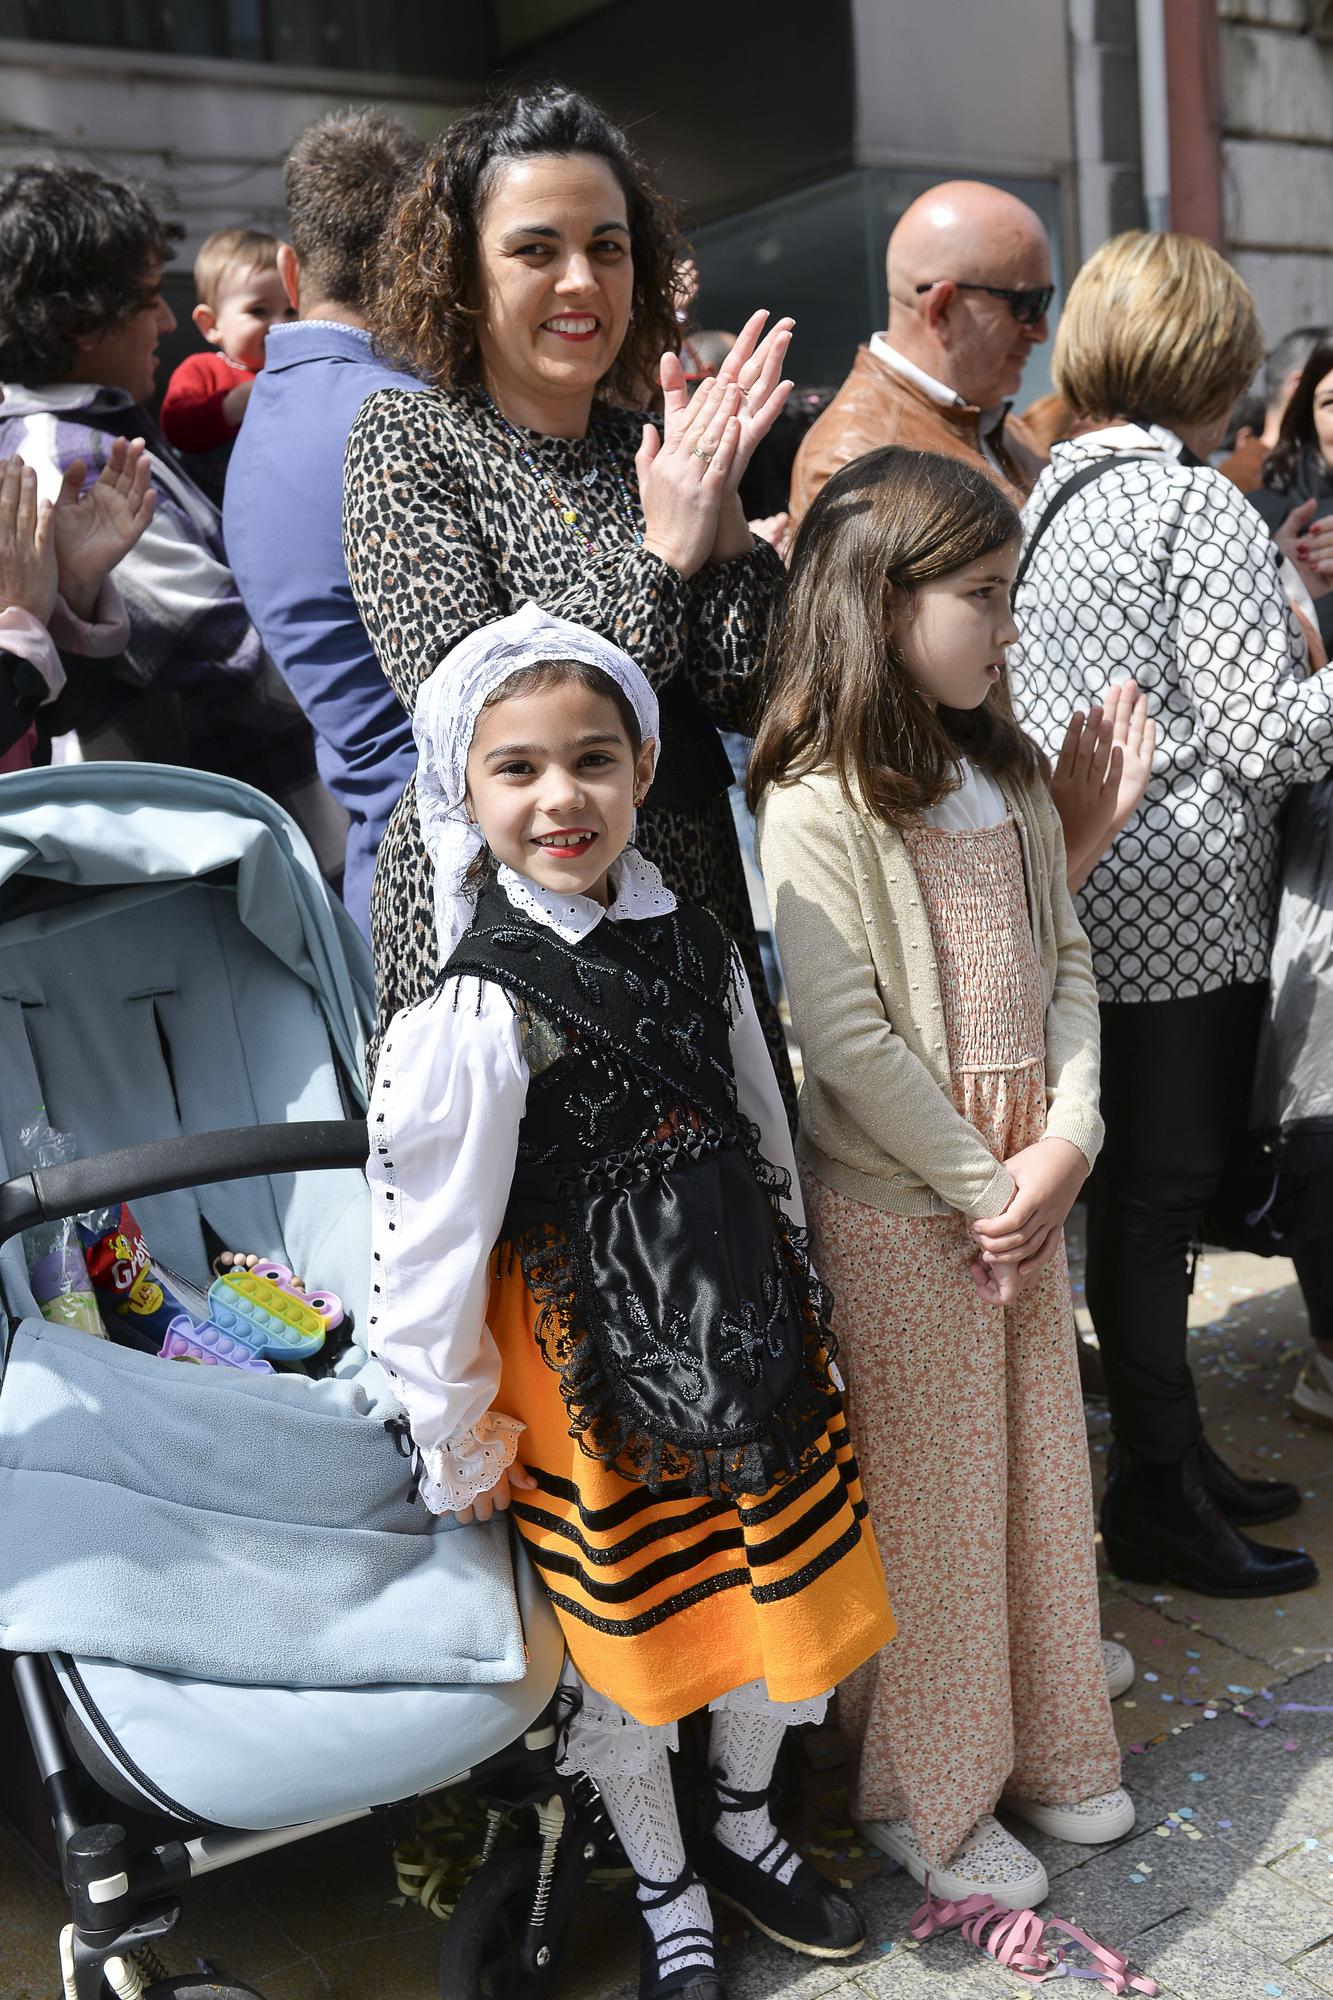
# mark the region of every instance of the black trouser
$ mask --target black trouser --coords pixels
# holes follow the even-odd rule
[[[1102,1004],[1101,1106],[1106,1126],[1106,1141],[1088,1190],[1087,1300],[1099,1341],[1116,1435],[1123,1445],[1156,1462],[1176,1461],[1198,1438],[1201,1426],[1186,1353],[1190,1248],[1233,1151],[1244,1142],[1265,987],[1237,984],[1209,994],[1174,1001]]]

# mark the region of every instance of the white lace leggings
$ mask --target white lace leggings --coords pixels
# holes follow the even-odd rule
[[[579,1695],[581,1704],[570,1723],[558,1768],[566,1776],[583,1770],[596,1781],[627,1857],[639,1880],[640,1901],[674,1881],[684,1871],[686,1858],[670,1779],[668,1752],[678,1747],[677,1724],[645,1725],[585,1683],[568,1661],[562,1681]],[[766,1789],[781,1742],[788,1726],[823,1721],[829,1695],[789,1704],[772,1702],[762,1681],[729,1692],[711,1703],[710,1763],[729,1787],[746,1792]],[[675,1897],[643,1913],[657,1940],[681,1933],[680,1948],[659,1960],[661,1974],[710,1959],[697,1941],[701,1934],[711,1936],[712,1921],[705,1889],[696,1881]],[[722,1814],[715,1829],[716,1837],[744,1857],[754,1859],[773,1843],[775,1831],[766,1807]],[[778,1851],[767,1864],[785,1882],[797,1866],[797,1856]]]

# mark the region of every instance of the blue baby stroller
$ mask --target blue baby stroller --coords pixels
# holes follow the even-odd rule
[[[158,1264],[203,1289],[218,1248],[255,1247],[338,1294],[363,1326],[370,1281],[361,1064],[370,1002],[368,957],[289,818],[260,794],[229,780],[166,768],[106,764],[13,774],[0,779],[0,1353],[0,1631],[48,1808],[72,1916],[59,1941],[65,2000],[241,1995],[251,1989],[165,1976],[151,1947],[173,1927],[190,1878],[467,1778],[489,1804],[485,1857],[447,1933],[441,1989],[453,2000],[548,1994],[572,1900],[610,1837],[595,1797],[552,1777],[552,1704],[564,1652],[551,1609],[501,1521],[460,1530],[437,1524],[412,1497],[396,1404],[380,1367],[353,1342],[323,1375],[176,1364],[39,1316],[18,1236],[41,1221],[129,1201]],[[14,1137],[36,1103],[76,1141],[77,1160],[23,1173]]]

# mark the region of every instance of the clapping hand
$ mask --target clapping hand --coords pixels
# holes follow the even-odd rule
[[[1324,517],[1316,521],[1313,517],[1318,503],[1312,498],[1292,509],[1274,533],[1274,539],[1282,553],[1293,563],[1313,598],[1317,598],[1333,587],[1333,518]]]
[[[54,609],[58,588],[58,572],[54,542],[52,502],[38,500],[36,472],[16,456],[0,462],[0,608],[14,607],[35,616],[43,626],[48,624]]]
[[[700,384],[692,398],[678,356],[664,354],[660,370],[664,407],[663,430],[647,425],[635,463],[645,520],[645,545],[688,578],[706,562],[723,561],[753,546],[738,496],[739,481],[755,449],[783,407],[793,384],[780,377],[794,322],[780,319],[763,339],[759,338],[767,313],[752,314],[716,376]]]
[[[84,460],[75,460],[66,471],[54,509],[54,535],[60,590],[71,610],[81,619],[92,620],[104,578],[135,545],[153,517],[157,497],[150,485],[150,466],[143,439],[128,441],[117,438],[96,481],[82,492],[88,469]]]
[[[1147,712],[1147,699],[1132,679],[1108,688],[1103,704],[1072,715],[1050,785],[1065,837],[1070,891],[1080,888],[1099,858],[1137,809],[1152,774],[1155,727]]]

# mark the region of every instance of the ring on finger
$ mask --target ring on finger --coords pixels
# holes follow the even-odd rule
[[[702,445],[696,444],[692,451],[692,455],[698,457],[706,462],[710,461],[715,454],[715,448],[711,449],[705,449]]]

